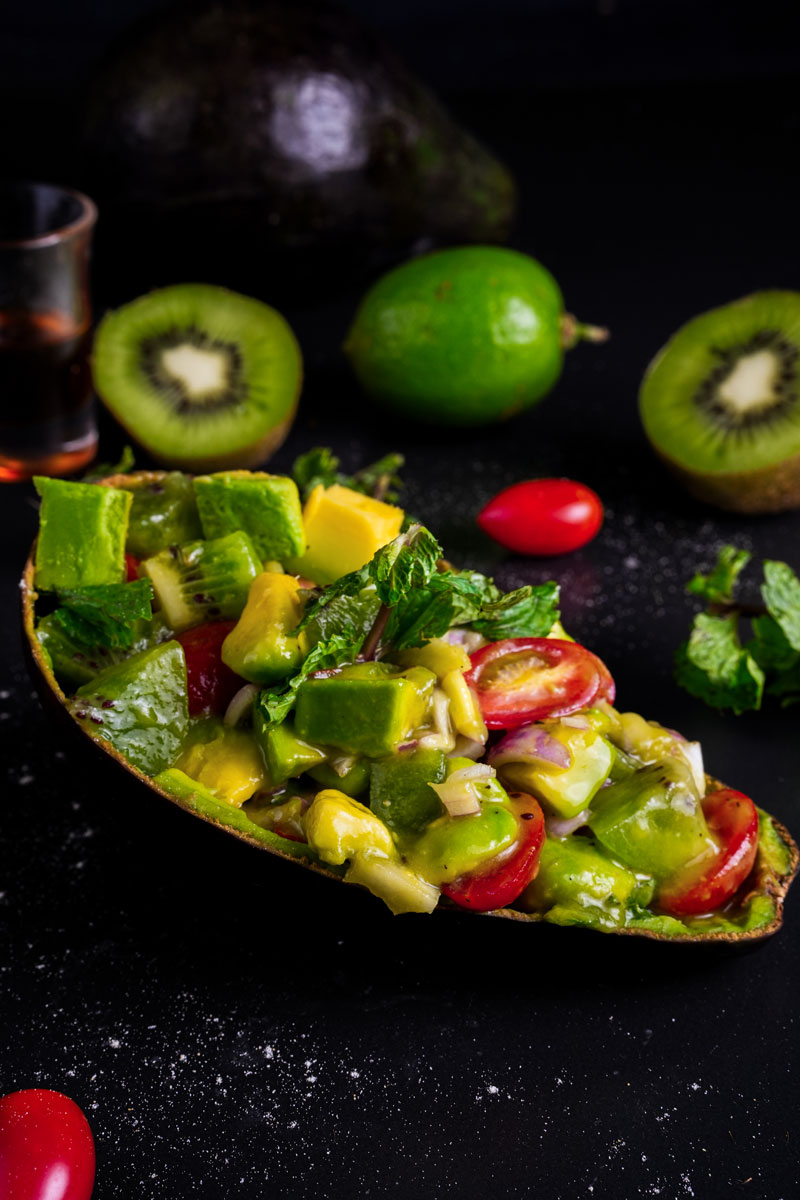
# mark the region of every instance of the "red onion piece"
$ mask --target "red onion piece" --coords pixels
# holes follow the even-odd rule
[[[591,817],[591,809],[586,809],[572,818],[558,818],[550,816],[546,817],[546,831],[548,836],[559,838],[565,837],[586,825]]]
[[[537,725],[530,725],[511,731],[492,749],[487,760],[495,766],[516,762],[541,763],[563,769],[569,768],[572,762],[572,755],[567,747],[541,726]]]
[[[246,684],[234,695],[229,704],[224,715],[223,721],[226,726],[236,726],[241,719],[249,712],[259,692],[259,688],[253,684]]]

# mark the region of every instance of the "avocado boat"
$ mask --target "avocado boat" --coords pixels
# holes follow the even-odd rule
[[[614,681],[601,661],[569,638],[557,621],[557,586],[550,584],[502,595],[489,579],[445,564],[435,538],[396,507],[337,482],[312,480],[304,505],[291,478],[233,470],[192,479],[177,472],[141,472],[83,485],[41,478],[42,522],[21,582],[25,646],[40,691],[91,746],[171,803],[244,842],[334,879],[364,885],[397,912],[459,909],[521,922],[546,922],[677,943],[747,943],[764,939],[779,929],[786,892],[798,867],[798,849],[787,830],[743,795],[704,774],[699,746],[641,717],[614,709]]]

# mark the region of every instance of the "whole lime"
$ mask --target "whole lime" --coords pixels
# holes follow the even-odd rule
[[[468,246],[429,253],[405,263],[384,275],[365,295],[343,346],[365,391],[405,415],[433,423],[456,425],[479,425],[505,419],[533,405],[551,389],[561,373],[564,350],[581,336],[600,341],[606,331],[581,326],[565,312],[561,292],[553,276],[533,258],[509,249],[492,246]]]

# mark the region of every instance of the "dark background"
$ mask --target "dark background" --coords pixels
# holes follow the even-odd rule
[[[114,775],[80,767],[63,749],[32,693],[16,637],[16,580],[36,521],[31,488],[7,486],[2,493],[3,616],[9,650],[0,700],[7,778],[2,801],[0,907],[8,938],[0,960],[0,1092],[37,1084],[62,1089],[84,1106],[98,1140],[98,1198],[232,1197],[451,1196],[572,1198],[685,1197],[790,1200],[798,1187],[797,1108],[800,927],[795,896],[782,933],[755,952],[715,953],[461,916],[393,919],[371,897],[319,882],[167,812]],[[708,767],[800,831],[797,711],[773,709],[739,718],[714,714],[674,687],[670,660],[693,611],[682,584],[727,539],[798,566],[799,517],[744,518],[717,513],[686,498],[650,456],[636,417],[636,390],[647,362],[676,326],[697,312],[765,286],[798,287],[798,31],[794,5],[728,3],[416,2],[348,5],[376,23],[457,115],[508,161],[523,198],[513,244],[543,260],[559,279],[572,309],[613,329],[607,347],[576,349],[555,392],[535,412],[478,434],[443,434],[380,419],[358,394],[336,351],[357,297],[347,287],[322,306],[312,295],[290,312],[311,370],[299,420],[274,469],[314,443],[332,444],[351,468],[395,447],[408,455],[406,505],[430,522],[457,563],[492,570],[504,587],[555,576],[563,583],[566,626],[610,662],[621,702],[703,741]],[[83,79],[110,38],[146,4],[32,4],[3,11],[0,27],[0,110],[4,122],[1,172],[70,182],[70,135]],[[499,486],[536,474],[568,474],[595,486],[607,504],[607,522],[596,542],[566,560],[510,559],[478,534],[473,514]],[[122,441],[106,424],[102,452],[110,456]]]

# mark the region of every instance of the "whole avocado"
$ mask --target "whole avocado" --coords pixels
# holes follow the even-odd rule
[[[369,30],[351,15],[327,3],[293,3],[289,0],[193,0],[150,16],[128,33],[91,83],[82,136],[83,181],[102,204],[105,224],[124,232],[129,263],[148,273],[149,284],[192,264],[191,272],[235,286],[281,277],[320,281],[328,270],[346,279],[404,257],[415,248],[443,243],[504,240],[513,215],[516,191],[508,171],[445,113],[436,99]]]
[[[532,406],[552,389],[562,372],[564,352],[580,340],[603,341],[607,330],[582,324],[566,312],[558,283],[542,264],[527,255],[505,247],[475,245],[440,250],[417,257],[389,271],[370,288],[359,306],[343,347],[364,390],[381,403],[403,415],[434,425],[475,426],[506,419]]]

